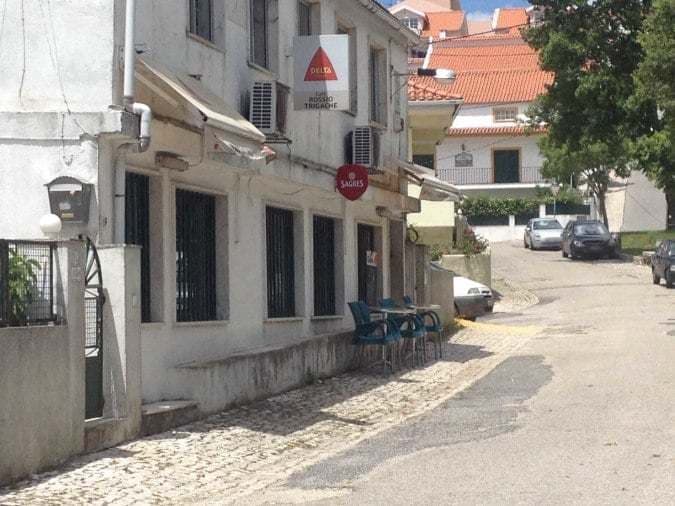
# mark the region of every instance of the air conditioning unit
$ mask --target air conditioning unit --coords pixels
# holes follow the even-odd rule
[[[373,140],[374,132],[371,127],[355,127],[351,135],[352,153],[352,163],[368,167],[372,167],[376,165],[376,161],[374,155],[374,146]]]
[[[265,134],[274,134],[277,130],[277,87],[275,81],[255,81],[252,86],[250,96],[249,118],[252,124]]]

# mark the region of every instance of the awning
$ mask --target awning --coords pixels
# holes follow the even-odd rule
[[[185,101],[200,112],[206,124],[213,127],[256,143],[261,145],[265,140],[265,135],[237,111],[222,99],[208,90],[196,79],[190,76],[171,71],[155,62],[151,62],[147,58],[139,57],[136,63],[136,76],[142,82],[148,82],[155,87],[159,84],[159,88],[168,88],[177,94]]]
[[[410,162],[405,162],[401,161],[401,165],[405,173],[416,184],[421,185],[419,200],[436,201],[460,202],[462,195],[459,189],[453,185],[443,181],[432,174],[430,169]]]
[[[273,149],[266,145],[263,145],[258,148],[250,148],[229,141],[221,136],[214,134],[214,144],[207,151],[207,155],[210,160],[233,165],[243,168],[255,168],[268,163],[276,158],[277,154]]]

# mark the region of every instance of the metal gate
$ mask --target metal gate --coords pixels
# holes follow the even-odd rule
[[[95,246],[89,237],[86,237],[86,244],[85,292],[84,294],[85,316],[85,420],[102,416],[104,403],[103,392],[103,306],[105,302],[105,297],[103,292],[100,262]]]

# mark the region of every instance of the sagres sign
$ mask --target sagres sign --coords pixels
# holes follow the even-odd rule
[[[343,196],[349,200],[356,200],[364,194],[368,187],[368,172],[366,167],[359,165],[350,164],[339,167],[336,176],[336,188]]]
[[[323,35],[319,36],[299,36],[294,38],[294,102],[296,110],[348,110],[350,105],[349,94],[349,44],[348,35]]]

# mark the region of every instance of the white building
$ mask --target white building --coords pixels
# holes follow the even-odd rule
[[[144,403],[178,398],[199,400],[204,411],[212,411],[232,402],[296,383],[306,371],[280,356],[273,367],[256,369],[255,380],[231,364],[309,340],[314,337],[353,329],[347,301],[404,294],[404,214],[420,209],[418,200],[409,198],[400,163],[408,158],[405,90],[399,77],[407,72],[408,48],[417,44],[418,38],[375,1],[219,0],[137,0],[136,15],[135,101],[148,105],[152,112],[150,149],[142,153],[122,147],[139,137],[139,117],[124,109],[123,92],[125,1],[97,0],[44,3],[29,0],[6,4],[0,54],[0,155],[2,159],[0,237],[40,238],[39,219],[50,211],[45,184],[60,176],[70,176],[94,186],[89,221],[82,225],[64,223],[63,237],[86,233],[100,245],[124,242],[142,245],[141,293],[131,295],[141,305],[142,395]],[[338,33],[349,36],[351,77],[350,111],[295,111],[293,101],[293,36]],[[351,160],[351,134],[359,126],[373,150],[373,166],[379,168],[359,201],[348,201],[335,191],[335,169]],[[104,283],[116,283],[121,274],[102,267]],[[370,251],[376,251],[376,269],[365,260]]]

